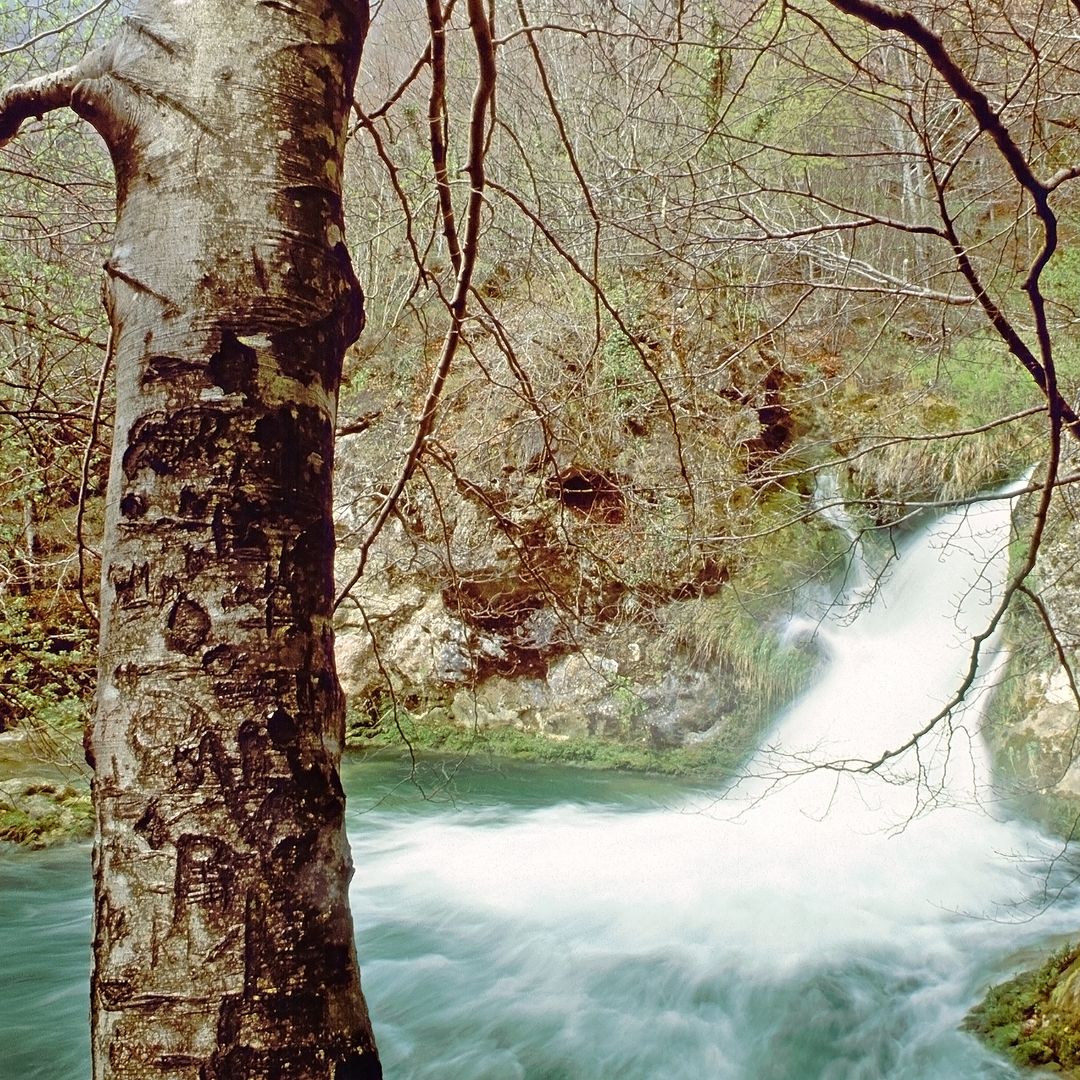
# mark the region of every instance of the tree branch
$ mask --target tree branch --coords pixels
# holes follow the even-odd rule
[[[0,94],[0,148],[12,139],[26,120],[43,117],[46,113],[68,107],[73,108],[87,119],[85,110],[77,107],[76,96],[86,99],[86,84],[101,77],[111,69],[114,50],[114,46],[106,45],[87,54],[77,63],[69,67],[10,86]],[[100,128],[99,124],[92,120],[94,126]]]
[[[0,95],[0,146],[4,145],[16,135],[23,122],[32,118],[41,118],[45,113],[69,106],[76,86],[85,78],[85,61],[71,67],[11,86]]]
[[[1023,152],[985,94],[975,86],[953,58],[942,38],[910,12],[893,10],[867,0],[829,0],[833,7],[881,30],[899,32],[923,51],[934,68],[961,102],[967,107],[982,131],[989,134],[1020,184],[1034,196],[1045,191],[1045,187],[1034,174]]]
[[[394,509],[408,482],[414,473],[431,434],[443,388],[463,335],[469,293],[479,251],[481,216],[485,198],[487,135],[497,75],[490,23],[482,0],[466,0],[476,53],[477,79],[471,108],[469,131],[469,155],[465,170],[471,182],[466,212],[460,267],[448,306],[451,320],[404,465],[395,484],[382,505],[360,550],[356,569],[334,602],[337,608],[361,578],[372,545]]]
[[[448,169],[447,152],[449,122],[446,103],[446,34],[445,19],[440,0],[427,0],[427,11],[431,37],[429,48],[432,71],[432,79],[428,107],[429,142],[443,231],[451,264],[456,275],[460,275],[462,270],[462,254],[455,217]]]
[[[101,0],[95,6],[77,14],[59,26],[51,27],[34,36],[15,45],[0,49],[0,57],[27,50],[44,40],[64,33],[110,6],[116,0]]]

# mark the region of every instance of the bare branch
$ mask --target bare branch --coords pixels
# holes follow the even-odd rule
[[[462,268],[462,255],[453,206],[447,160],[447,149],[449,120],[446,102],[446,34],[445,19],[440,0],[427,0],[426,5],[431,36],[429,48],[432,71],[432,79],[428,107],[428,123],[430,148],[443,231],[451,264],[456,274],[460,275]]]
[[[61,25],[47,29],[36,35],[18,44],[0,50],[0,57],[27,50],[33,46],[48,38],[62,34],[102,11],[116,2],[116,0],[101,0],[95,6],[77,14]]]
[[[449,306],[451,320],[404,465],[393,488],[384,501],[358,554],[357,567],[335,602],[338,607],[362,576],[370,548],[393,511],[409,480],[415,471],[432,431],[440,398],[455,355],[462,339],[468,299],[479,250],[480,225],[486,179],[484,162],[487,150],[487,131],[496,78],[495,58],[490,25],[483,0],[468,0],[468,10],[476,51],[478,73],[471,111],[469,134],[469,157],[466,169],[470,179],[470,194],[467,207],[460,270]]]
[[[1060,186],[1070,180],[1080,177],[1080,164],[1061,168],[1057,173],[1054,174],[1045,181],[1045,187],[1047,192],[1052,192]]]

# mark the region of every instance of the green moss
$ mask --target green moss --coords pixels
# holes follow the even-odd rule
[[[1080,946],[1069,945],[1054,953],[1037,969],[1023,973],[989,990],[984,1000],[967,1015],[963,1026],[1021,1066],[1031,1068],[1051,1066],[1068,1076],[1080,1076],[1080,1035],[1077,1030],[1079,1018],[1058,991],[1075,977]]]
[[[386,722],[374,727],[350,726],[349,748],[372,750],[395,749],[468,755],[485,754],[501,758],[597,769],[639,771],[663,775],[714,779],[731,774],[743,761],[757,738],[759,726],[746,717],[734,718],[721,737],[694,747],[658,748],[592,736],[577,736],[560,739],[510,728],[465,729],[451,722],[442,710],[432,710],[436,715],[415,716],[399,712],[398,723]]]
[[[22,788],[17,795],[0,796],[0,842],[12,843],[36,850],[74,839],[86,838],[93,832],[93,810],[89,792],[67,785],[57,785],[49,783],[31,783]]]
[[[979,332],[953,342],[948,352],[941,355],[920,357],[911,369],[912,380],[947,400],[955,410],[954,420],[964,424],[989,422],[1002,415],[1016,412],[1039,403],[1039,391],[1035,384],[1010,355],[1004,343],[994,335],[986,332]]]

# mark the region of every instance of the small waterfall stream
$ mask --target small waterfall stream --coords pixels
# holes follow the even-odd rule
[[[903,783],[907,790],[891,801],[906,817],[931,803],[981,804],[992,810],[989,763],[979,730],[985,698],[1006,658],[993,637],[978,650],[979,676],[969,691],[918,745],[893,757],[876,772],[889,783],[865,785],[859,768],[903,747],[953,701],[972,658],[974,637],[987,631],[1006,585],[1013,502],[1006,487],[996,498],[953,509],[916,533],[878,573],[864,559],[856,537],[834,505],[831,518],[853,538],[852,571],[840,596],[832,599],[813,624],[832,661],[819,683],[788,712],[768,745],[758,753],[754,772],[802,772],[817,765],[846,763],[842,780],[831,770],[824,786],[856,786],[862,799],[872,787],[886,792]],[[812,782],[804,783],[800,799],[805,803]]]
[[[453,800],[422,801],[402,778],[401,763],[349,759],[344,775],[357,870],[352,893],[364,979],[389,1080],[957,1080],[1017,1077],[1017,1072],[957,1028],[989,983],[1080,926],[1080,898],[1067,895],[1036,917],[1028,904],[1056,847],[996,805],[979,734],[979,692],[919,746],[873,774],[807,767],[812,763],[865,761],[901,744],[949,701],[968,663],[971,634],[982,629],[1005,581],[1010,505],[1005,498],[949,513],[911,538],[868,605],[814,620],[832,657],[818,684],[788,710],[740,780],[721,792],[655,779],[486,762],[435,764],[453,771]],[[73,1061],[84,1060],[89,894],[84,849],[41,861],[19,855],[0,867],[0,1046],[0,1079],[79,1080]],[[992,676],[996,650],[988,643],[984,665]]]

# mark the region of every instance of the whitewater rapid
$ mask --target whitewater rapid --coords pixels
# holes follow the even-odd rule
[[[983,687],[919,744],[869,775],[858,766],[902,745],[950,700],[970,661],[971,635],[983,631],[1006,581],[1011,506],[1006,498],[944,515],[913,535],[876,585],[853,574],[844,595],[816,608],[808,597],[804,623],[819,635],[830,658],[817,683],[780,718],[740,780],[719,791],[657,778],[475,760],[422,759],[426,779],[444,791],[436,800],[419,798],[401,761],[347,756],[343,772],[357,873],[351,891],[364,983],[388,1080],[959,1080],[1018,1080],[1018,1072],[959,1029],[964,1015],[994,981],[1030,965],[1080,927],[1080,906],[1066,860],[1048,870],[1059,846],[1009,815],[993,790],[980,730],[984,695],[1002,658],[993,639],[983,646]],[[88,849],[75,846],[44,854],[13,853],[0,862],[0,1080],[67,1080],[90,1076],[86,1018],[91,904]]]
[[[857,611],[838,606],[818,622],[831,659],[819,683],[787,712],[739,782],[724,791],[682,795],[663,805],[615,808],[566,801],[533,810],[502,803],[392,819],[377,809],[354,818],[353,844],[360,869],[354,890],[366,984],[395,1076],[626,1078],[959,1078],[1015,1075],[956,1027],[988,981],[1028,944],[1077,927],[1080,913],[1068,902],[1034,919],[1043,869],[1056,848],[1027,825],[1009,819],[995,797],[979,729],[988,678],[1001,658],[994,640],[984,643],[981,686],[927,737],[874,773],[859,767],[902,745],[951,700],[971,659],[972,636],[985,630],[1007,579],[1011,504],[1003,498],[950,512],[911,538],[876,585],[873,603]]]

